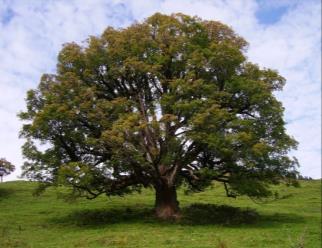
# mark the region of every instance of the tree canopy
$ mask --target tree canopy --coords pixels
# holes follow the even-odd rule
[[[9,174],[15,170],[15,166],[8,161],[4,158],[0,158],[0,173],[1,183],[3,180],[3,176],[9,175]]]
[[[179,207],[175,189],[184,184],[189,191],[202,191],[214,181],[223,182],[228,196],[247,195],[251,197],[265,197],[271,194],[269,185],[283,182],[292,183],[296,176],[297,159],[288,155],[289,151],[296,148],[297,142],[286,133],[282,105],[274,95],[274,91],[281,90],[286,80],[274,70],[264,69],[246,60],[247,42],[226,25],[216,21],[207,21],[181,14],[165,15],[157,13],[142,22],[123,29],[107,28],[101,36],[89,38],[84,46],[73,43],[65,44],[59,54],[56,74],[43,74],[38,88],[27,91],[27,110],[19,114],[24,123],[21,136],[27,139],[22,151],[27,160],[23,167],[25,177],[51,185],[71,185],[76,195],[94,198],[101,194],[112,195],[123,195],[144,187],[153,187],[156,192],[156,214],[163,219],[178,215]]]

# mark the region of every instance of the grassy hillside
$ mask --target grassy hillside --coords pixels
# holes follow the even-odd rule
[[[202,193],[187,196],[180,192],[179,199],[185,216],[181,221],[173,223],[161,222],[154,219],[151,210],[153,206],[153,192],[148,190],[140,194],[135,194],[122,198],[114,198],[101,197],[91,201],[82,199],[72,203],[65,202],[61,199],[57,199],[57,191],[53,189],[48,190],[40,197],[31,196],[36,184],[28,182],[9,182],[0,184],[0,247],[103,247],[174,247],[178,248],[189,247],[211,248],[222,247],[235,248],[248,247],[320,247],[321,241],[321,180],[301,182],[301,188],[278,187],[282,199],[265,203],[258,204],[245,197],[234,199],[226,198],[221,185],[217,185],[212,189]]]

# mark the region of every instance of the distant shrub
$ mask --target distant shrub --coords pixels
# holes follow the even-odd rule
[[[3,175],[4,176],[8,175],[15,170],[15,166],[8,161],[4,158],[0,158],[0,178],[2,183],[3,179]]]

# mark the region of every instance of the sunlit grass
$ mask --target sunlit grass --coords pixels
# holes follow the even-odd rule
[[[281,199],[260,204],[254,202],[246,197],[234,199],[225,197],[224,192],[220,184],[202,193],[190,195],[185,195],[180,190],[179,198],[183,214],[181,221],[171,222],[159,221],[155,219],[152,212],[154,197],[153,191],[147,190],[139,194],[130,195],[123,198],[114,197],[110,198],[100,197],[92,201],[81,199],[73,203],[66,203],[61,199],[57,199],[57,192],[52,188],[39,197],[31,196],[36,184],[28,182],[10,182],[0,184],[0,247],[169,247],[229,247],[320,247],[321,237],[321,180],[314,181],[303,181],[300,188],[286,187],[282,186],[278,188]]]

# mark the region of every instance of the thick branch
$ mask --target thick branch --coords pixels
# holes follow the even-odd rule
[[[228,197],[236,198],[237,196],[237,195],[229,191],[228,187],[226,183],[227,182],[224,182],[224,186],[227,198]]]

